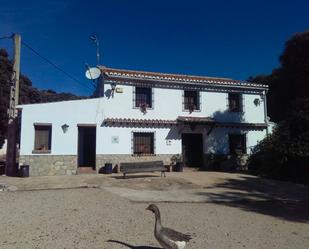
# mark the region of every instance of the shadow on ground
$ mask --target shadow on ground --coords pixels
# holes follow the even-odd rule
[[[120,244],[132,249],[163,249],[161,248],[149,246],[134,246],[124,242],[116,240],[108,240],[107,242],[115,243]]]
[[[122,176],[111,176],[111,178],[117,179],[126,179],[124,180],[139,178],[154,178],[159,177],[161,176],[146,174],[142,174],[144,175],[126,175],[126,177],[125,178]]]
[[[197,192],[196,194],[207,197],[207,202],[212,203],[239,208],[243,210],[259,213],[291,221],[300,222],[309,222],[309,188],[301,185],[252,177],[248,176],[243,176],[236,179],[228,179],[223,182],[215,184],[204,188],[209,190],[213,189],[217,189],[216,191],[204,192]]]

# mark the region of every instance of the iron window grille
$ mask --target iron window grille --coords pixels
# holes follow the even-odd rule
[[[242,94],[238,93],[228,93],[228,110],[231,112],[243,112],[243,101]]]
[[[200,96],[199,91],[185,90],[184,89],[184,94],[183,96],[184,100],[183,105],[184,103],[184,109],[185,111],[189,111],[190,113],[194,111],[199,111],[200,109]]]
[[[133,155],[144,156],[150,155],[154,155],[154,147],[155,149],[154,143],[155,139],[154,134],[153,132],[133,132]]]
[[[153,106],[153,97],[152,88],[146,87],[135,87],[134,96],[135,97],[134,100],[135,100],[134,107],[137,108],[145,107],[146,108],[152,108]]]
[[[246,154],[247,150],[246,145],[246,134],[229,134],[229,146],[230,154],[234,155],[245,154]]]

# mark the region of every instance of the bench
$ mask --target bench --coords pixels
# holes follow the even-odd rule
[[[167,170],[163,163],[163,161],[147,161],[145,162],[132,162],[120,163],[120,172],[124,173],[123,174],[123,178],[127,177],[126,176],[126,174],[132,173],[136,173],[149,172],[161,171],[161,178],[162,176],[166,177],[165,172]]]

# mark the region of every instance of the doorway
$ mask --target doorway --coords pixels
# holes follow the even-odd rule
[[[96,126],[78,126],[78,167],[88,167],[94,169],[96,168],[95,162],[96,160]]]
[[[203,134],[184,133],[183,135],[182,133],[182,146],[183,162],[185,167],[202,167],[203,165]]]

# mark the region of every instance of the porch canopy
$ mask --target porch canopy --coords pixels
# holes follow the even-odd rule
[[[156,119],[142,119],[120,118],[105,118],[102,125],[107,126],[114,126],[118,127],[123,126],[155,127],[162,126],[185,125],[189,125],[193,129],[198,125],[206,125],[212,128],[216,127],[225,128],[240,128],[248,130],[263,130],[267,128],[267,123],[249,123],[241,122],[243,123],[237,122],[221,122],[217,121],[211,117],[202,117],[182,116],[178,116],[176,120]]]
[[[177,123],[182,124],[205,124],[212,125],[216,123],[216,122],[213,118],[209,117],[202,117],[184,116],[178,116],[177,121]]]
[[[209,125],[213,127],[235,128],[240,128],[252,130],[263,130],[267,128],[267,124],[265,123],[256,123],[236,122],[223,122],[217,121],[211,117],[200,117],[184,116],[180,116],[176,119],[178,124],[197,125]]]

